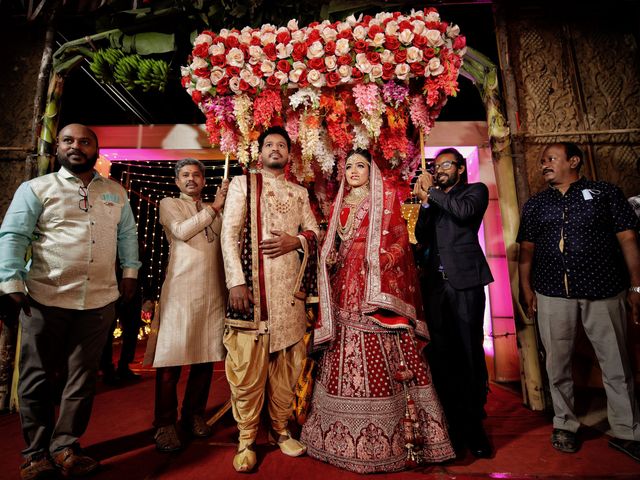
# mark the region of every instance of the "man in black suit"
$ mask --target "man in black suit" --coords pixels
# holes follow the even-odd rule
[[[437,153],[433,174],[425,172],[417,180],[414,192],[422,203],[416,229],[416,238],[429,250],[423,259],[423,295],[430,337],[427,353],[435,386],[448,419],[451,439],[458,450],[465,444],[478,459],[491,457],[492,450],[482,424],[488,388],[488,377],[483,348],[483,323],[485,304],[484,286],[494,280],[478,240],[478,231],[488,204],[488,188],[482,183],[467,184],[465,159],[455,148],[447,148]]]

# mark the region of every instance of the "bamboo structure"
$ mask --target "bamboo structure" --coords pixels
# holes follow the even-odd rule
[[[519,213],[509,127],[503,113],[498,80],[498,68],[491,60],[469,47],[460,73],[470,79],[479,90],[487,111],[487,120],[502,221],[504,242],[507,255],[509,273],[514,310],[521,369],[521,379],[524,403],[534,410],[544,410],[545,406],[544,390],[538,353],[537,333],[535,323],[526,317],[518,300],[518,250],[516,239],[519,222]]]

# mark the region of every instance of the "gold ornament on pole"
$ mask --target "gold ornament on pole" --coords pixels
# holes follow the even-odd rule
[[[223,180],[226,179],[228,179],[229,167],[230,154],[228,153],[227,152],[225,158],[224,169]]]

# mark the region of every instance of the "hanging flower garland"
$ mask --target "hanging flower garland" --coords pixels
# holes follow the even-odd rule
[[[418,150],[408,135],[413,128],[428,134],[448,97],[458,91],[457,78],[467,42],[457,26],[443,22],[434,7],[405,14],[384,12],[373,16],[348,17],[345,21],[314,23],[301,29],[295,20],[280,28],[268,24],[256,29],[249,27],[238,30],[205,31],[196,37],[188,66],[182,67],[182,85],[207,117],[206,126],[212,145],[235,156],[245,165],[257,160],[257,138],[260,132],[272,125],[285,125],[299,154],[293,160],[292,170],[300,181],[314,181],[316,173],[328,178],[340,168],[347,154],[354,148],[370,148],[383,168],[407,179],[416,170]]]

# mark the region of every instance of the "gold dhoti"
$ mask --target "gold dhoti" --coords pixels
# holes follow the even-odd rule
[[[307,350],[302,339],[293,345],[273,353],[269,354],[269,334],[252,331],[245,331],[227,327],[224,337],[224,344],[227,350],[225,365],[226,375],[230,386],[233,414],[239,429],[240,449],[254,442],[256,437],[266,390],[268,398],[268,409],[271,420],[271,428],[278,433],[286,429],[288,420],[292,412],[295,386],[302,369]]]

